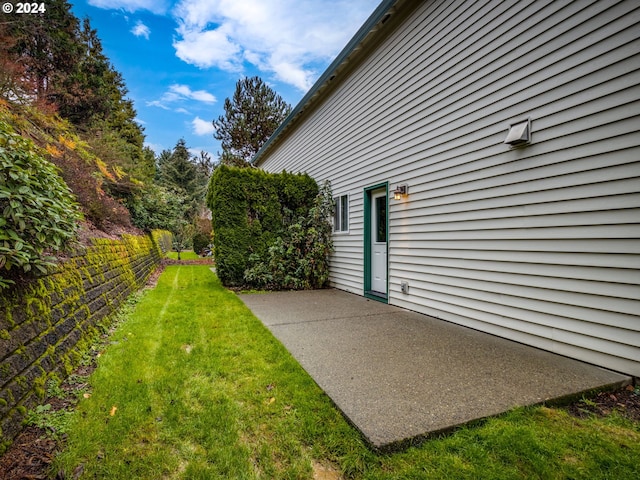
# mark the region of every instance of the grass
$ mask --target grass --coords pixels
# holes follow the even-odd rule
[[[55,471],[63,470],[69,475],[82,465],[84,478],[135,479],[313,479],[313,464],[332,466],[345,478],[372,479],[492,478],[597,479],[639,478],[640,425],[613,414],[607,418],[574,419],[563,410],[543,407],[521,408],[393,455],[371,453],[359,436],[288,352],[233,294],[223,288],[208,266],[173,266],[166,269],[155,288],[142,296],[129,319],[120,325],[91,379],[91,398],[82,399],[70,423],[67,446],[56,460]]]
[[[183,260],[190,260],[202,258],[193,251],[190,250],[180,251],[180,259]],[[174,251],[171,251],[166,253],[167,258],[175,260],[179,259],[178,258],[178,253]]]

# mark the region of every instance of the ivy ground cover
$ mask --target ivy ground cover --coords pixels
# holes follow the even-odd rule
[[[328,398],[283,347],[233,293],[223,288],[209,266],[168,266],[154,289],[147,291],[115,333],[90,380],[91,389],[73,415],[65,449],[58,455],[55,471],[64,473],[68,478],[151,479],[163,478],[190,479],[273,479],[350,478],[373,479],[468,478],[637,478],[640,467],[640,424],[617,414],[576,418],[565,410],[542,407],[519,409],[394,454],[378,454],[368,449],[357,432],[346,422]]]

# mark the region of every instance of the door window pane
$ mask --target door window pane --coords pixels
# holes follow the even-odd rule
[[[386,208],[386,196],[382,196],[375,199],[376,217],[376,242],[383,243],[387,241],[387,234],[386,230],[387,226],[386,215],[387,217]]]

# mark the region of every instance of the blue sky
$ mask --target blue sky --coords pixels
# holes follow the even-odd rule
[[[258,75],[294,107],[378,5],[378,0],[70,0],[75,15],[81,19],[88,15],[101,40],[104,51],[114,66],[123,76],[137,112],[137,119],[145,129],[146,144],[158,152],[173,148],[181,137],[194,154],[204,150],[216,159],[221,146],[213,137],[212,120],[224,114],[224,99],[232,96],[238,79],[245,76]]]

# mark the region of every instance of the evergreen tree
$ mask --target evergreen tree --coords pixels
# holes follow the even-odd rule
[[[182,212],[178,217],[189,225],[193,224],[195,220],[205,207],[205,197],[212,168],[212,162],[210,156],[205,152],[201,152],[199,157],[192,156],[189,152],[184,139],[180,139],[172,151],[165,150],[159,155],[157,164],[156,183],[174,196],[181,198],[183,207]]]
[[[201,210],[203,203],[209,176],[204,174],[204,166],[195,162],[188,150],[184,139],[180,139],[170,154],[166,150],[161,153],[158,163],[158,183],[167,189],[184,198],[184,212],[183,217],[189,224]]]
[[[77,38],[79,23],[77,19],[71,12],[71,5],[65,0],[49,0],[46,5],[46,13],[20,14],[14,12],[3,17],[3,21],[0,25],[4,34],[13,39],[11,48],[6,53],[12,58],[14,62],[22,66],[23,84],[29,86],[30,93],[36,96],[40,102],[51,102],[58,91],[60,78],[72,71],[77,63],[80,52],[79,44]]]
[[[197,199],[204,200],[208,186],[209,179],[213,169],[213,163],[209,154],[205,151],[201,151],[199,156],[196,160],[196,182],[198,191],[197,192]]]
[[[192,196],[196,189],[197,166],[191,160],[191,156],[188,150],[184,139],[180,139],[177,143],[169,158],[165,157],[159,168],[160,178],[160,183],[166,186],[181,191],[187,196]]]
[[[155,177],[156,173],[156,164],[155,153],[150,147],[146,146],[142,149],[143,157],[142,163],[138,165],[139,169],[139,174],[137,178],[139,178],[146,184],[150,185],[153,181]]]
[[[158,156],[156,160],[155,177],[155,181],[158,185],[163,184],[163,172],[165,168],[169,163],[171,161],[172,151],[165,148]]]
[[[232,99],[226,98],[224,104],[225,114],[212,122],[215,128],[214,137],[222,142],[221,163],[239,166],[247,165],[248,163],[291,111],[291,106],[287,103],[257,76],[241,79],[237,82],[235,92]]]
[[[89,20],[85,19],[82,24],[82,29],[78,29],[75,33],[75,46],[77,53],[73,63],[66,69],[54,72],[55,90],[49,94],[49,100],[57,105],[59,114],[76,125],[86,129],[90,121],[97,118],[104,119],[110,114],[112,107],[112,91],[117,90],[118,85],[113,82],[112,69],[106,57],[103,53],[101,43],[95,30],[91,28]]]
[[[144,139],[142,128],[135,121],[136,114],[131,101],[126,98],[127,90],[121,74],[114,69],[103,52],[101,42],[87,17],[81,22],[71,13],[71,5],[65,0],[51,0],[47,5],[46,13],[37,13],[26,15],[12,13],[8,15],[9,21],[0,22],[0,83],[1,92],[14,98],[17,89],[29,96],[34,96],[41,102],[55,105],[59,114],[86,132],[91,128],[113,129],[128,143],[139,148],[136,156],[140,157]]]

